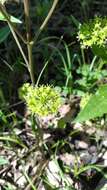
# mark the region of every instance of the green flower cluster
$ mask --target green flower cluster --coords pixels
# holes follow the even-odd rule
[[[107,19],[105,16],[104,18],[98,17],[93,18],[95,19],[88,21],[90,22],[84,23],[84,24],[80,26],[80,30],[78,34],[78,37],[83,48],[88,47],[93,47],[91,46],[96,45],[100,47],[103,46],[104,48],[106,44],[107,34]]]
[[[24,99],[27,105],[27,106],[31,113],[36,114],[40,116],[46,116],[48,115],[57,113],[58,110],[61,105],[61,97],[59,93],[54,87],[47,85],[42,85],[38,87],[34,87],[28,83],[25,83],[19,90],[19,95],[21,99]]]

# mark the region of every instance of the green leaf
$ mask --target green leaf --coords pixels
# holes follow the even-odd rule
[[[10,20],[11,22],[21,24],[22,22],[22,21],[15,17],[11,15],[8,16],[10,16]],[[4,15],[0,12],[0,21],[7,21],[7,20]]]
[[[10,30],[8,26],[6,26],[1,29],[0,30],[0,43],[2,43],[8,36],[10,32]]]
[[[90,119],[94,119],[94,118],[103,116],[103,114],[107,113],[107,84],[103,85],[98,89],[98,90],[95,95],[91,96],[88,102],[84,108],[85,109],[81,110],[77,117],[74,121],[75,122],[82,122]]]
[[[9,163],[8,160],[7,160],[1,156],[0,157],[0,165],[4,165]]]
[[[14,138],[10,136],[0,136],[0,140],[5,141],[9,141],[17,144],[24,148],[27,148],[26,145],[23,144],[20,139]]]
[[[103,59],[107,60],[107,48],[102,46],[100,47],[96,45],[93,45],[92,48],[93,53],[98,56],[102,58]]]
[[[70,18],[77,28],[79,28],[79,27],[81,23],[72,15],[70,15]]]

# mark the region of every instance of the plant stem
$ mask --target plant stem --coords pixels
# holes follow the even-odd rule
[[[59,39],[58,44],[57,42],[56,49],[55,47],[52,53],[51,53],[49,58],[48,59],[45,63],[38,77],[36,84],[37,87],[39,83],[42,75],[45,69],[52,57],[56,52],[56,50],[59,46],[61,43],[63,39],[63,36],[60,37],[62,38],[52,37],[50,39],[54,38],[52,39]],[[49,39],[49,38],[48,37],[48,39]]]
[[[85,49],[81,48],[81,52],[83,64],[84,66],[86,64],[84,52],[84,50]]]
[[[39,29],[35,35],[34,39],[33,40],[34,44],[36,42],[39,36],[47,24],[51,17],[54,11],[59,0],[54,0],[51,8],[48,13],[48,14],[42,24]]]
[[[33,46],[32,41],[30,44],[29,42],[27,46],[28,50],[28,54],[29,64],[29,70],[32,83],[33,87],[35,84],[34,72],[33,61],[32,48]]]
[[[19,41],[16,34],[15,33],[11,25],[8,23],[9,27],[14,38],[19,49],[21,53],[26,64],[29,71],[29,66],[28,61],[23,51]]]
[[[29,63],[30,75],[33,86],[35,84],[34,73],[33,64],[32,49],[33,45],[36,41],[43,30],[51,17],[54,11],[59,0],[54,0],[54,1],[50,10],[47,16],[44,21],[35,35],[34,39],[31,42],[30,27],[30,22],[29,7],[29,0],[24,0],[24,5],[25,19],[26,25],[27,39],[27,43],[28,55]]]
[[[25,16],[26,30],[27,44],[28,55],[29,65],[29,70],[31,79],[33,86],[35,83],[34,72],[33,65],[33,61],[32,48],[33,44],[31,40],[31,36],[30,25],[30,20],[29,5],[29,0],[24,0],[24,8]]]
[[[17,29],[13,23],[11,21],[9,17],[10,17],[10,16],[5,9],[5,6],[0,3],[0,11],[3,15],[7,21],[11,26],[13,29],[23,42],[24,43],[26,44],[27,43],[22,35]]]
[[[25,62],[28,68],[28,61],[21,46],[16,34],[13,28],[13,24],[11,22],[8,14],[5,9],[5,8],[1,3],[0,6],[0,11],[4,16],[6,19],[8,24],[13,36],[20,51]],[[15,27],[14,26],[14,28],[15,28]],[[29,68],[28,69],[29,71]]]

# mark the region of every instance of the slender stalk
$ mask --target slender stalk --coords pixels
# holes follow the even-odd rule
[[[46,67],[54,54],[55,52],[56,54],[56,49],[58,49],[58,48],[61,43],[63,39],[63,36],[60,37],[62,38],[52,37],[50,39],[54,38],[52,39],[59,39],[58,43],[57,44],[55,49],[54,47],[54,50],[51,54],[47,61],[45,63],[38,77],[36,84],[37,87],[39,83],[42,75]],[[47,39],[49,39],[48,37]]]
[[[83,64],[84,66],[86,64],[84,52],[84,50],[85,49],[81,48],[81,52]]]
[[[97,56],[94,56],[94,57],[91,63],[90,68],[90,70],[91,72],[94,66],[94,64],[97,58]]]
[[[17,29],[11,21],[10,19],[10,15],[6,12],[4,5],[3,6],[0,2],[0,11],[4,16],[9,24],[10,24],[13,29],[23,42],[24,43],[26,44],[27,43],[23,36],[22,35]]]
[[[36,82],[36,86],[38,86],[39,82],[44,71],[49,62],[49,60],[47,60],[44,65],[40,73]]]
[[[19,49],[26,64],[29,71],[29,66],[28,61],[23,51],[19,41],[16,34],[15,33],[11,25],[8,23],[9,27],[14,38]]]
[[[36,41],[40,34],[43,30],[47,24],[53,13],[59,0],[54,0],[51,8],[47,16],[42,24],[39,29],[37,33],[36,33],[33,41],[31,41],[30,23],[29,4],[29,0],[24,0],[24,8],[25,16],[26,28],[26,32],[27,42],[25,40],[21,34],[19,32],[14,26],[12,22],[11,22],[8,14],[5,10],[5,8],[1,3],[0,6],[0,10],[5,17],[7,21],[14,38],[22,55],[24,60],[27,65],[29,73],[30,73],[31,80],[33,85],[35,84],[34,71],[33,65],[33,61],[32,48],[35,41]],[[25,44],[27,44],[28,56],[28,61],[23,51],[19,41],[17,37],[17,34]]]
[[[34,44],[36,42],[39,36],[47,24],[51,17],[56,7],[56,5],[57,5],[59,0],[54,0],[51,8],[49,12],[48,13],[48,14],[40,27],[38,31],[37,31],[33,40]]]
[[[40,160],[38,166],[37,165],[37,170],[35,175],[32,180],[32,184],[34,184],[38,181],[36,180],[39,179],[41,175],[42,175],[44,170],[48,164],[49,162],[49,160]],[[31,184],[30,183],[26,186],[25,190],[31,190]]]
[[[24,8],[25,16],[26,30],[27,44],[28,55],[29,65],[29,70],[31,79],[33,86],[35,83],[34,72],[33,65],[33,61],[32,48],[33,42],[32,44],[31,37],[30,24],[30,20],[29,5],[29,0],[24,0]]]
[[[27,180],[29,184],[26,188],[26,190],[29,188],[27,187],[31,187],[29,189],[33,188],[31,189],[33,190],[37,190],[37,189],[33,183],[32,179],[29,177],[26,171],[24,171],[22,172],[25,177]]]
[[[30,68],[29,72],[30,70],[30,75],[33,86],[35,85],[34,71],[33,62],[32,48],[33,46],[32,41],[30,44],[29,42],[27,46],[28,48],[28,53],[29,65],[29,70]]]
[[[28,63],[27,59],[21,46],[17,36],[13,28],[13,25],[11,24],[9,16],[6,11],[4,6],[0,4],[0,11],[4,16],[6,19],[11,31],[14,38],[19,49],[26,64],[28,68],[29,71]]]

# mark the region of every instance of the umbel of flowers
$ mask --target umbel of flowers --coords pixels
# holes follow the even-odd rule
[[[78,34],[78,38],[83,48],[88,47],[92,47],[93,45],[97,45],[99,47],[103,46],[104,47],[106,46],[107,38],[107,19],[106,17],[102,18],[97,16],[95,18],[88,21],[88,22],[81,25],[80,24],[80,29]]]
[[[26,83],[20,88],[19,93],[20,98],[25,100],[28,110],[33,114],[35,114],[42,117],[45,116],[47,116],[51,114],[55,114],[57,113],[59,108],[61,105],[61,97],[59,92],[52,86],[46,85],[36,86],[34,87],[28,83]]]

